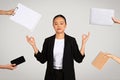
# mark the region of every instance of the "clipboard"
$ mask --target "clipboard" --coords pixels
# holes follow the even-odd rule
[[[109,57],[105,56],[105,52],[104,54],[101,50],[99,53],[94,60],[93,59],[92,65],[98,69],[99,70],[101,70],[107,62],[109,59]]]
[[[32,32],[33,32],[39,21],[42,16],[42,15],[35,11],[20,3],[18,3],[17,7],[15,9],[14,14],[10,16],[10,20],[14,21],[14,22],[19,24],[23,26]]]

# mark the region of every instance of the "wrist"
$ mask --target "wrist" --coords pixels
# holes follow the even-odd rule
[[[35,55],[36,54],[38,53],[38,47],[37,49],[36,45],[31,46],[33,47]]]
[[[0,65],[0,68],[5,69],[7,68],[6,65]]]
[[[34,48],[37,47],[35,43],[33,44],[30,45]]]
[[[9,12],[8,11],[4,11],[5,15],[9,15]]]

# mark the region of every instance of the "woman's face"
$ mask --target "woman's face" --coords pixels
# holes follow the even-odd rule
[[[64,33],[66,26],[65,20],[61,17],[59,17],[55,18],[55,20],[53,22],[53,26],[57,34],[58,33]]]

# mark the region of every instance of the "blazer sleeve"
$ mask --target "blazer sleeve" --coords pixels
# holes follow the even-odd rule
[[[72,45],[73,43],[72,48],[72,52],[74,60],[79,63],[82,62],[83,58],[84,60],[85,55],[82,55],[79,49],[75,38],[73,38],[73,40]]]
[[[37,54],[34,54],[35,58],[40,62],[43,64],[44,63],[47,61],[47,48],[48,50],[47,45],[47,41],[46,38],[43,44],[43,47],[41,53],[39,50]]]

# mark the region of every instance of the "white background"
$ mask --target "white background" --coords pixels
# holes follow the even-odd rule
[[[54,30],[52,24],[52,20],[54,16],[58,14],[62,14],[66,17],[67,21],[67,27],[66,32],[67,34],[75,37],[80,48],[81,46],[81,38],[82,34],[89,32],[91,33],[90,39],[88,41],[86,45],[86,53],[85,51],[86,56],[84,60],[81,64],[79,64],[75,62],[75,66],[76,80],[120,80],[120,75],[119,77],[120,71],[120,65],[111,59],[107,62],[101,71],[100,71],[93,66],[92,67],[91,63],[99,52],[100,51],[112,53],[112,54],[117,56],[120,57],[120,25],[116,24],[115,24],[111,26],[105,26],[93,25],[89,24],[89,20],[90,10],[92,8],[97,8],[114,9],[115,11],[115,16],[119,18],[120,18],[120,0],[0,0],[0,9],[6,10],[13,9],[17,6],[18,3],[21,3],[38,12],[43,15],[39,23],[34,31],[32,35],[35,37],[37,46],[40,50],[42,49],[42,45],[45,38],[50,36],[54,34]],[[44,78],[45,73],[46,69],[46,64],[41,64],[37,61],[33,55],[34,52],[31,46],[27,43],[26,38],[25,40],[26,35],[31,35],[30,31],[20,25],[15,23],[8,18],[11,16],[0,15],[0,64],[8,64],[13,59],[23,55],[25,57],[26,61],[26,62],[16,67],[18,68],[12,71],[10,70],[0,70],[0,80],[43,80]]]

